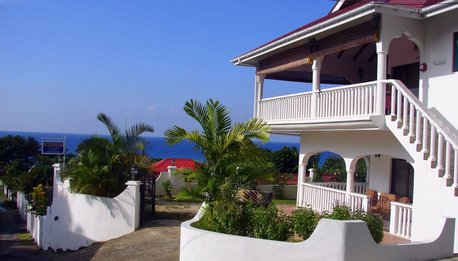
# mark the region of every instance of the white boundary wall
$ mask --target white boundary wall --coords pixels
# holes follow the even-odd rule
[[[61,170],[61,164],[54,164],[54,173],[53,204],[48,208],[46,216],[37,217],[29,213],[26,214],[27,220],[27,228],[37,243],[39,247],[45,250],[49,248],[67,250],[76,250],[82,247],[88,246],[95,242],[108,240],[119,237],[132,232],[139,226],[140,216],[140,181],[130,181],[126,183],[127,187],[121,194],[114,198],[99,197],[83,194],[76,194],[69,191],[69,181],[62,182],[59,174]],[[20,209],[25,209],[25,203],[22,204]],[[18,203],[20,198],[18,194]]]
[[[168,180],[170,180],[172,185],[172,196],[180,191],[182,187],[189,187],[194,185],[191,183],[185,182],[183,179],[183,174],[179,174],[175,173],[176,169],[178,169],[174,166],[169,166],[168,168],[168,172],[161,172],[159,176],[156,180],[156,196],[165,196],[165,193],[164,188],[162,184]]]
[[[234,260],[243,261],[259,260],[268,261],[331,260],[349,260],[353,261],[364,260],[428,260],[449,257],[453,255],[453,243],[455,220],[451,218],[445,218],[438,225],[435,231],[431,231],[435,237],[433,241],[394,245],[379,245],[375,243],[370,234],[366,224],[362,221],[342,221],[326,219],[321,219],[317,227],[309,239],[300,243],[292,243],[250,238],[217,233],[198,229],[191,227],[191,223],[197,221],[202,212],[199,212],[194,219],[182,223],[180,241],[180,261],[230,261]]]

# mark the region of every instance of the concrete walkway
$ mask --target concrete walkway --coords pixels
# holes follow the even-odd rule
[[[193,203],[180,203],[161,200],[157,200],[155,219],[148,222],[135,232],[116,239],[101,243],[97,243],[89,247],[81,249],[77,251],[55,252],[50,250],[46,251],[41,251],[33,242],[25,231],[24,223],[20,218],[16,209],[6,208],[4,202],[0,199],[0,261],[17,261],[21,260],[42,261],[100,261],[104,260],[117,261],[129,260],[130,261],[142,260],[163,261],[179,261],[179,249],[180,223],[193,217],[199,208],[201,204]],[[278,207],[286,212],[291,212],[294,206],[283,205]],[[385,234],[384,243],[399,243],[396,238],[387,238]],[[457,256],[446,260],[458,260]]]
[[[44,251],[40,250],[30,237],[26,230],[25,224],[20,217],[17,209],[10,205],[4,199],[0,199],[0,261],[17,261],[21,260],[42,261],[53,261],[45,255]]]

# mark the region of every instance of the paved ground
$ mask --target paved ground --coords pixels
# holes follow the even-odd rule
[[[148,222],[138,230],[128,235],[102,243],[98,243],[78,251],[57,252],[49,251],[41,251],[33,242],[25,231],[25,227],[18,214],[17,210],[7,207],[5,203],[0,198],[0,261],[17,261],[21,260],[42,261],[100,261],[104,260],[117,261],[125,260],[134,261],[138,260],[167,261],[179,261],[179,243],[180,223],[193,217],[201,204],[193,203],[178,203],[159,200],[156,207],[156,218]],[[385,239],[383,243],[388,244],[405,242],[405,240],[385,233]],[[284,205],[278,207],[289,214],[294,208],[294,206]],[[447,260],[453,260],[458,261],[458,256]]]
[[[0,198],[0,260],[3,261],[29,260],[34,261],[51,261],[53,260],[46,256],[44,252],[39,249],[30,237],[26,230],[25,223],[21,219],[17,210],[7,202]]]

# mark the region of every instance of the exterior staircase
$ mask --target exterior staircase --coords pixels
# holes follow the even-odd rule
[[[386,125],[405,148],[412,156],[418,160],[423,160],[428,161],[428,168],[440,178],[444,180],[445,186],[453,188],[454,196],[458,196],[458,135],[456,129],[431,110],[427,108],[423,104],[401,81],[395,80],[385,81],[387,90],[391,90],[391,103],[388,109],[389,115],[386,116]]]

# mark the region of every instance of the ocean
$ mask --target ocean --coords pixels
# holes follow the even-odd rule
[[[203,161],[204,157],[194,149],[193,144],[187,141],[183,141],[172,146],[168,145],[163,137],[143,137],[147,142],[145,150],[149,157],[160,158],[190,158],[199,161]],[[82,134],[60,133],[23,132],[4,131],[0,131],[0,137],[11,135],[16,135],[35,138],[41,144],[42,139],[51,138],[61,138],[66,137],[66,148],[67,154],[74,154],[77,147],[82,141],[92,136],[91,134]],[[260,145],[261,147],[269,149],[273,152],[279,150],[285,146],[299,148],[299,143],[289,142],[279,142],[272,141]],[[109,136],[101,136],[105,138]]]

